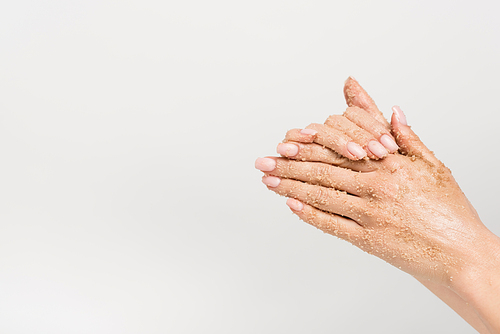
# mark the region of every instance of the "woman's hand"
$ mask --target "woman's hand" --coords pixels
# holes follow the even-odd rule
[[[346,240],[362,249],[383,259],[431,286],[449,287],[455,294],[445,297],[446,291],[433,290],[443,298],[453,298],[451,303],[466,308],[464,312],[481,332],[487,327],[493,334],[500,326],[497,315],[500,305],[500,251],[499,240],[481,222],[476,212],[460,189],[449,171],[420,140],[406,124],[404,116],[399,108],[395,106],[391,122],[394,134],[402,154],[390,155],[383,160],[353,161],[342,157],[323,146],[303,146],[297,154],[300,159],[268,158],[258,159],[256,166],[266,166],[263,181],[272,191],[290,198],[287,203],[295,214],[303,220],[325,232]],[[476,323],[482,320],[486,326]],[[469,310],[469,302],[474,308]]]
[[[419,281],[451,307],[480,333],[500,333],[500,240],[481,223],[477,214],[457,185],[450,172],[423,144],[407,125],[405,116],[398,107],[393,107],[392,127],[394,138],[389,131],[391,128],[371,98],[354,79],[349,78],[343,89],[349,107],[343,116],[331,116],[324,125],[314,124],[303,130],[295,129],[288,132],[284,142],[278,145],[278,153],[292,160],[270,157],[257,160],[256,167],[267,173],[263,181],[271,190],[291,198],[286,202],[300,218],[326,232],[347,240],[415,276]],[[360,145],[372,159],[388,157],[384,160],[357,160],[365,152],[352,150],[352,144]],[[377,139],[389,154],[399,150],[402,155],[388,155],[374,143]]]
[[[277,147],[278,153],[285,157],[300,160],[304,154],[310,155],[310,151],[319,152],[323,148],[330,149],[322,151],[330,157],[345,157],[354,161],[368,157],[375,160],[384,158],[390,153],[398,152],[398,146],[395,141],[388,123],[371,98],[355,79],[349,77],[344,86],[344,93],[348,107],[343,115],[332,115],[322,124],[311,124],[305,129],[294,129],[287,132],[284,142]]]
[[[482,240],[490,233],[480,221],[475,211],[461,191],[450,172],[420,141],[407,125],[399,123],[396,111],[393,117],[393,127],[398,139],[398,144],[407,155],[391,155],[380,161],[357,162],[341,159],[331,164],[316,161],[324,159],[301,156],[305,161],[296,161],[280,158],[266,158],[269,166],[274,166],[273,170],[267,170],[263,180],[273,192],[296,200],[289,200],[292,209],[300,218],[326,232],[347,240],[360,248],[381,258],[420,279],[428,279],[439,284],[451,285],[476,249],[478,240]]]

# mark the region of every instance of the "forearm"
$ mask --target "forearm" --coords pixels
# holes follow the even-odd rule
[[[481,334],[489,334],[490,332],[479,316],[473,308],[463,299],[448,287],[431,282],[432,281],[416,279],[421,283],[456,312],[459,315]]]

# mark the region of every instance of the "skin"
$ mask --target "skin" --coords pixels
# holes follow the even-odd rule
[[[400,109],[395,106],[391,122],[393,134],[402,154],[392,154],[378,161],[370,160],[354,161],[333,151],[338,146],[338,142],[334,143],[336,132],[353,131],[348,127],[340,128],[325,124],[324,128],[312,126],[317,132],[304,135],[300,130],[291,130],[287,134],[285,145],[295,145],[297,149],[288,148],[286,158],[272,157],[257,159],[256,167],[266,172],[263,181],[271,191],[290,198],[287,203],[295,214],[308,223],[324,231],[347,241],[412,275],[451,307],[481,333],[500,333],[500,244],[500,240],[483,225],[476,212],[463,193],[449,171],[420,140],[407,124],[406,119]],[[348,80],[344,90],[348,105],[362,109],[356,111],[359,118],[355,124],[376,138],[388,130],[377,114],[378,109],[365,91],[355,82]],[[373,124],[374,118],[379,124],[369,131],[366,127]],[[335,129],[334,134],[328,132],[329,128]],[[360,121],[365,114],[367,121]]]

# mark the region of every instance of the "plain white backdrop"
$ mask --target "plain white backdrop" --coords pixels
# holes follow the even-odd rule
[[[498,143],[500,31],[496,1],[359,1],[260,1],[95,1],[19,0],[0,3],[0,333],[474,333],[473,329],[410,276],[344,242],[323,233],[298,220],[285,205],[285,200],[267,190],[253,166],[255,158],[272,154],[288,129],[324,121],[329,114],[344,112],[343,81],[350,75],[355,76],[389,117],[391,105],[399,104],[406,113],[408,122],[453,173],[487,226],[498,234]]]

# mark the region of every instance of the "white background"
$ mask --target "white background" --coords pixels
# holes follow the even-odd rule
[[[498,142],[500,31],[497,1],[284,1],[105,1],[20,1],[2,1],[0,8],[0,333],[475,333],[471,327],[411,277],[348,244],[298,221],[279,197],[266,189],[253,165],[258,156],[273,155],[286,130],[325,120],[329,114],[344,112],[342,85],[350,74],[360,81],[388,117],[392,105],[399,104],[416,132],[451,170],[487,225],[498,234]]]

